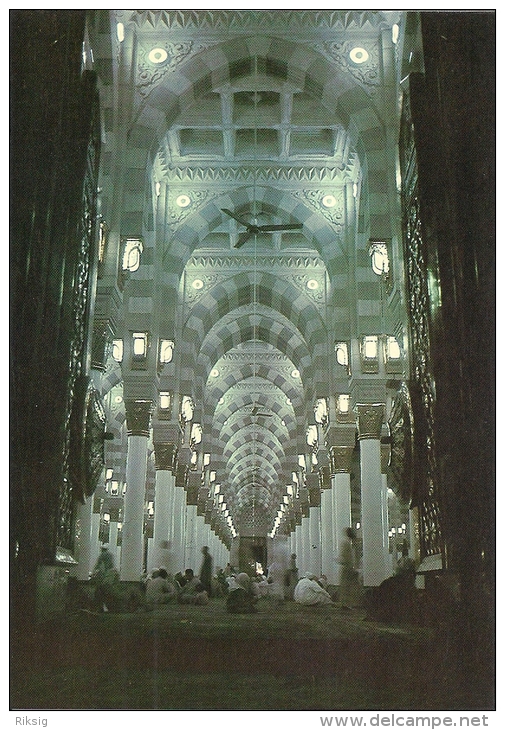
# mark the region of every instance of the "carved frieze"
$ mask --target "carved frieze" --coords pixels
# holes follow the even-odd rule
[[[358,438],[361,440],[368,439],[375,439],[379,440],[381,435],[381,429],[383,421],[385,409],[384,404],[359,404],[356,406],[357,414]]]
[[[130,21],[140,28],[155,28],[160,26],[166,29],[194,31],[196,30],[215,31],[222,34],[224,30],[242,31],[249,33],[253,30],[280,33],[290,35],[298,30],[314,29],[316,31],[323,29],[332,30],[346,30],[353,27],[375,29],[383,20],[382,14],[369,10],[286,10],[281,13],[277,10],[147,10],[117,11],[117,16]]]
[[[149,436],[151,417],[154,405],[151,400],[125,400],[126,418],[127,423],[128,435],[136,435]]]
[[[349,74],[364,87],[368,93],[373,94],[381,82],[380,52],[377,42],[366,43],[366,51],[369,57],[361,63],[355,63],[351,58],[351,53],[355,45],[354,41],[334,41],[332,40],[317,44],[316,49],[330,60],[338,65],[339,69],[344,72]]]
[[[353,452],[354,450],[354,446],[331,446],[329,450],[331,474],[344,473],[350,473]]]
[[[174,472],[175,468],[177,453],[177,445],[173,443],[154,443],[155,465],[155,470],[162,470]]]
[[[343,193],[341,190],[335,193],[336,203],[334,207],[328,208],[321,204],[321,201],[328,191],[317,189],[294,190],[293,195],[298,198],[333,225],[337,233],[342,233],[345,221],[344,214],[344,204]]]

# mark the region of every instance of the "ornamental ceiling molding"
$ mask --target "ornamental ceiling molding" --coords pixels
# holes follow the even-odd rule
[[[336,204],[334,208],[325,208],[321,201],[327,191],[315,189],[305,189],[292,192],[294,196],[300,199],[315,211],[322,216],[335,227],[338,233],[342,233],[344,226],[344,201],[343,190],[335,191]]]
[[[167,205],[170,211],[168,218],[168,225],[174,229],[181,225],[188,216],[195,213],[200,208],[211,200],[222,194],[221,192],[214,192],[211,194],[209,190],[204,190],[200,189],[194,190],[176,190],[170,189],[168,193]],[[190,198],[191,201],[187,207],[181,207],[176,203],[177,199],[180,195],[184,195]]]
[[[271,32],[286,34],[291,34],[295,31],[306,32],[310,30],[319,31],[323,29],[336,30],[362,29],[366,27],[377,29],[387,24],[382,12],[367,10],[305,10],[299,11],[253,10],[135,10],[133,11],[116,11],[116,16],[120,19],[131,23],[144,30],[155,29],[162,27],[169,30],[214,31],[219,33],[228,32],[249,32],[262,29]]]
[[[139,44],[138,51],[138,59],[135,86],[142,99],[146,99],[157,84],[161,82],[168,73],[173,72],[186,60],[192,55],[199,53],[206,49],[209,46],[201,43],[196,44],[192,40],[188,41],[173,43],[165,41],[157,42],[157,47],[164,49],[167,54],[167,58],[162,64],[153,64],[149,59],[148,54],[152,49]]]
[[[205,183],[214,182],[236,184],[243,184],[248,182],[269,185],[273,182],[289,184],[297,183],[338,183],[342,184],[348,180],[348,175],[356,166],[357,157],[355,153],[349,153],[349,161],[344,170],[339,168],[337,162],[332,167],[324,163],[320,166],[296,165],[258,166],[254,167],[242,165],[238,166],[173,166],[171,162],[167,151],[159,151],[160,168],[163,174],[163,179],[167,184],[180,183],[186,185],[190,183]]]
[[[314,269],[319,269],[325,273],[326,268],[322,259],[318,257],[297,255],[288,256],[284,255],[275,256],[263,256],[255,258],[251,256],[214,256],[193,256],[189,258],[186,268],[194,267],[203,270],[207,268],[215,269],[218,268],[231,271],[235,273],[247,269],[268,270],[271,274],[273,269],[310,269],[312,274]]]
[[[349,55],[356,44],[352,41],[327,41],[314,45],[315,49],[331,61],[337,64],[340,69],[349,74],[364,87],[371,94],[375,93],[381,82],[380,59],[379,47],[376,42],[366,43],[366,50],[369,55],[367,61],[358,65],[352,62]]]

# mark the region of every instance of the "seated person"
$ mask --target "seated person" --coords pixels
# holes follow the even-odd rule
[[[250,577],[245,573],[239,573],[235,578],[235,587],[229,591],[226,601],[226,610],[231,613],[253,613],[257,611],[256,604],[258,599],[252,591]]]
[[[323,589],[319,583],[318,583],[314,574],[307,572],[304,577],[299,580],[294,590],[294,601],[303,605],[324,605],[333,604],[332,598],[327,591]]]
[[[198,583],[195,587],[195,591],[193,597],[192,603],[195,605],[207,605],[209,602],[209,597],[207,591],[202,583],[198,582]]]
[[[177,591],[174,585],[169,579],[166,569],[161,568],[157,571],[153,571],[153,577],[146,583],[146,602],[150,604],[163,604],[175,601],[177,596]]]
[[[178,597],[179,603],[188,604],[194,603],[194,599],[197,586],[201,585],[198,577],[194,575],[194,571],[189,568],[185,570],[184,583],[179,592]]]

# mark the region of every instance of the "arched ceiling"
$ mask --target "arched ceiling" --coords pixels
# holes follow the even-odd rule
[[[385,38],[402,13],[373,11],[179,11],[111,10],[112,23],[123,23],[127,35],[121,52],[135,58],[132,114],[127,133],[130,168],[125,184],[125,220],[152,221],[152,240],[146,244],[153,279],[164,291],[160,314],[161,329],[176,341],[179,393],[192,396],[203,431],[202,449],[211,455],[211,464],[237,530],[270,529],[300,453],[306,451],[306,433],[317,397],[330,395],[332,350],[337,324],[341,333],[351,329],[352,293],[360,258],[356,250],[357,232],[364,219],[388,227],[388,127],[394,124],[395,105],[385,61]],[[223,210],[256,225],[299,224],[299,229],[251,235],[241,248],[235,247],[245,226]]]

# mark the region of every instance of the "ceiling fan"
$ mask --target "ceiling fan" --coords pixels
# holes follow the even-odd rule
[[[272,417],[273,414],[269,413],[262,413],[261,410],[260,406],[256,404],[254,404],[251,411],[251,415],[253,416]]]
[[[234,248],[240,248],[251,236],[263,233],[268,233],[278,231],[299,230],[303,228],[303,224],[301,223],[274,225],[259,225],[249,223],[242,218],[238,216],[228,209],[221,209],[224,213],[234,219],[239,223],[246,228],[245,232],[240,234]]]

